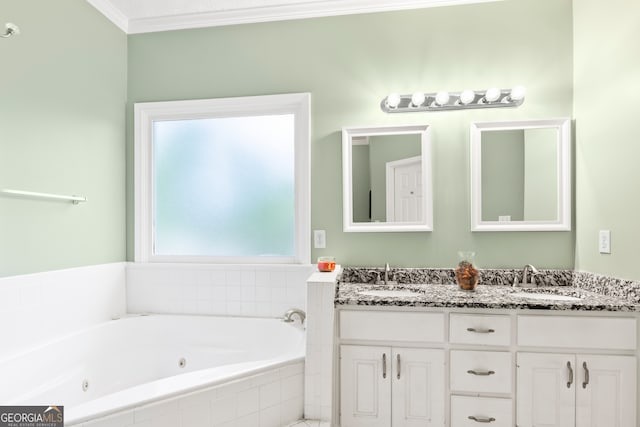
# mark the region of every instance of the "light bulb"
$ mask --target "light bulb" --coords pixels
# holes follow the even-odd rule
[[[411,98],[411,102],[412,106],[417,107],[421,106],[424,103],[425,99],[425,94],[420,92],[417,92],[413,94]]]
[[[515,101],[519,101],[525,98],[526,91],[525,87],[521,86],[515,86],[511,91],[509,96],[510,100]]]
[[[401,99],[400,95],[396,93],[392,93],[387,96],[386,104],[390,109],[394,109],[397,108],[400,103]]]
[[[462,91],[459,97],[460,102],[464,105],[466,105],[474,101],[475,99],[475,92],[471,90],[466,90]]]
[[[497,88],[494,87],[487,90],[484,97],[485,101],[490,102],[494,102],[498,100],[500,98],[501,94],[501,90]]]
[[[439,106],[442,106],[448,103],[450,97],[448,92],[444,91],[441,91],[436,94],[435,99],[435,104]]]

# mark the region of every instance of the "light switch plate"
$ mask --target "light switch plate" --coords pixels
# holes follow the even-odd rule
[[[314,248],[318,249],[325,248],[326,248],[326,235],[325,230],[315,230],[313,231],[314,239]]]
[[[611,234],[610,230],[600,230],[599,233],[599,253],[604,254],[610,254],[611,252]]]

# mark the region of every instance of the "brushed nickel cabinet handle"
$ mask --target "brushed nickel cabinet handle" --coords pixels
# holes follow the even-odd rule
[[[495,374],[495,371],[491,370],[482,371],[480,370],[468,370],[467,373],[470,374],[478,376],[489,376]]]
[[[383,353],[382,357],[383,379],[386,378],[387,374],[386,361],[386,353]]]
[[[496,419],[492,417],[484,417],[468,416],[468,419],[470,419],[476,422],[481,423],[490,423],[496,421]]]
[[[584,390],[589,383],[589,369],[588,369],[586,361],[584,362],[583,363],[583,368],[585,372],[585,378],[583,383],[581,384]]]
[[[466,329],[467,331],[475,333],[480,333],[484,334],[493,333],[496,331],[493,329],[481,329],[471,328],[471,327]]]
[[[567,366],[569,373],[569,379],[567,383],[567,388],[570,388],[573,382],[574,378],[574,374],[570,361],[567,362]]]
[[[399,380],[401,377],[401,361],[400,354],[397,354],[397,379]]]

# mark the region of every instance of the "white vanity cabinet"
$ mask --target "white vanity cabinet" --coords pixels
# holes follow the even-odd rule
[[[388,344],[384,345],[340,344],[340,427],[442,427],[445,421],[445,351],[441,348],[425,348],[426,345],[444,342],[444,313],[370,311],[342,311],[340,319],[340,332],[342,341],[372,341]],[[395,345],[400,342],[411,346]]]
[[[636,314],[499,310],[487,309],[430,309],[423,311],[413,308],[370,308],[340,309],[338,327],[339,381],[334,390],[339,396],[338,427],[464,427],[485,425],[496,427],[638,427],[637,410],[637,318]]]
[[[444,354],[442,350],[349,345],[342,345],[340,366],[341,372],[341,427],[429,427],[442,426],[444,422]]]
[[[451,313],[449,317],[449,341],[451,349],[449,353],[449,378],[451,427],[462,427],[482,425],[490,425],[494,427],[511,427],[513,423],[513,402],[512,398],[513,358],[510,348],[512,341],[512,317],[506,314]]]
[[[517,427],[545,426],[554,427],[636,427],[635,409],[636,401],[636,358],[632,356],[531,353],[522,353],[517,354]]]
[[[615,351],[623,352],[636,349],[636,318],[542,316],[518,316],[518,343],[520,347],[545,345],[549,349],[533,352],[519,351],[517,355],[517,427],[545,426],[554,427],[636,427],[636,370],[637,362],[635,355],[594,354],[579,352],[560,352],[564,349],[583,348],[610,352]]]

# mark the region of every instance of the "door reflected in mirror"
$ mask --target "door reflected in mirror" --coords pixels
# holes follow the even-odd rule
[[[476,123],[472,125],[472,230],[477,231],[570,230],[570,152],[569,119],[492,123]]]
[[[403,126],[401,127],[367,128],[351,128],[343,130],[344,224],[345,231],[429,231],[431,227],[431,183],[430,152],[427,126]]]
[[[353,222],[414,222],[422,220],[423,214],[421,207],[422,191],[421,174],[422,176],[421,143],[419,135],[379,135],[354,138],[352,142],[353,208]]]

